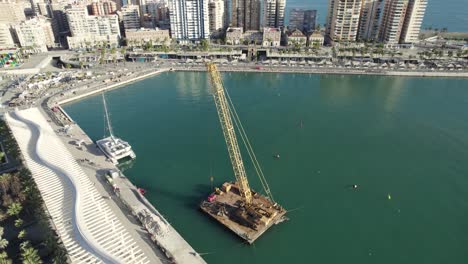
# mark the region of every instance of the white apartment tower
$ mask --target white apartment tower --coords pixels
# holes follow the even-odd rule
[[[22,22],[18,24],[13,26],[17,38],[21,47],[25,47],[33,49],[37,52],[48,52],[48,47],[52,47],[54,44],[54,37],[51,24],[49,20],[43,18],[39,18],[35,17],[35,18],[28,20]]]
[[[171,36],[181,42],[192,41],[209,38],[209,21],[208,0],[169,0]]]
[[[26,19],[24,11],[25,7],[25,3],[18,3],[15,1],[1,1],[0,4],[0,23],[4,23],[8,24],[20,22]]]
[[[277,28],[282,27],[284,26],[284,22],[285,10],[286,0],[264,0],[263,5],[263,26],[266,27],[272,27]]]
[[[223,0],[210,0],[208,6],[209,4],[209,21],[210,33],[216,32],[223,29],[227,27],[226,23],[225,25],[226,20],[227,12],[226,14],[225,1]]]
[[[86,7],[75,6],[67,9],[66,12],[70,30],[72,36],[67,38],[68,44],[70,49],[88,47],[92,47],[98,45],[115,46],[119,46],[120,34],[118,15],[94,16],[89,16]]]
[[[361,9],[360,20],[358,35],[358,40],[377,40],[378,38],[379,27],[381,20],[384,0],[363,0]]]
[[[6,24],[0,23],[0,49],[4,49],[13,48],[14,46],[14,44],[12,36],[10,30],[10,26]]]
[[[360,17],[362,0],[329,0],[329,4],[327,17],[326,36],[326,42],[341,41],[355,41],[357,37],[358,30]]]
[[[427,0],[410,0],[409,2],[408,9],[406,13],[405,21],[403,29],[402,36],[400,39],[400,43],[411,43],[418,42],[419,35],[426,8],[427,4]]]

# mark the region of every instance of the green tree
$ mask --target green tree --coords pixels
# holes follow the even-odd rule
[[[25,238],[27,234],[26,229],[25,231],[24,229],[20,231],[18,235],[18,239],[24,239]]]
[[[448,51],[447,57],[448,56],[449,57],[453,57],[453,51]]]
[[[10,205],[7,210],[7,214],[11,216],[14,216],[18,217],[22,210],[23,209],[21,204],[19,203],[14,203]]]
[[[65,64],[66,69],[70,69],[71,67],[71,65],[67,63],[66,66]]]
[[[5,239],[3,237],[4,232],[4,228],[2,227],[0,227],[0,249],[4,249],[8,246],[9,242]]]
[[[20,219],[16,219],[14,224],[16,228],[17,227],[18,228],[22,226],[24,222],[23,220],[19,218]]]
[[[27,247],[22,251],[21,255],[23,262],[23,264],[42,264],[43,262],[40,258],[40,257],[37,250],[31,247]]]
[[[206,39],[202,39],[200,42],[200,47],[201,47],[203,51],[207,51],[209,47],[209,44],[207,40]]]
[[[53,264],[68,264],[68,259],[66,251],[62,248],[57,248],[56,253],[53,259]]]
[[[0,175],[0,189],[2,194],[6,194],[9,190],[10,186],[11,174],[4,174]]]
[[[153,44],[151,40],[147,42],[146,42],[144,47],[144,51],[145,50],[149,51],[153,49]]]
[[[6,252],[1,252],[0,255],[0,264],[12,264],[12,262],[9,258],[8,260],[8,256]]]

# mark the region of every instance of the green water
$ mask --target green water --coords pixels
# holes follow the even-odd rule
[[[468,79],[409,78],[248,73],[223,74],[225,82],[264,170],[276,200],[288,209],[297,209],[289,214],[290,221],[274,227],[251,246],[244,245],[242,241],[200,212],[196,207],[209,191],[211,172],[216,185],[234,179],[217,116],[204,73],[168,73],[106,93],[115,133],[132,144],[137,156],[134,166],[124,173],[136,184],[148,190],[147,197],[166,217],[191,245],[210,263],[426,263],[468,263]],[[95,141],[103,136],[104,126],[101,96],[95,96],[65,107],[67,111]],[[260,184],[247,162],[252,188],[259,189]],[[358,190],[349,189],[349,184],[359,184]],[[282,155],[278,161],[271,156],[277,152]]]

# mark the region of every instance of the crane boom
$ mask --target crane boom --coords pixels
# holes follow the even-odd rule
[[[216,65],[213,63],[208,63],[207,68],[212,86],[214,99],[218,115],[228,150],[229,156],[232,164],[235,177],[239,185],[239,190],[240,194],[244,199],[246,204],[249,205],[252,203],[252,194],[248,182],[245,169],[239,147],[234,127],[232,121],[230,108],[226,98],[221,77]]]

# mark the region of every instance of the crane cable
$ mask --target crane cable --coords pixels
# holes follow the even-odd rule
[[[264,190],[270,199],[274,202],[273,196],[269,187],[262,169],[253,150],[252,146],[249,140],[241,122],[233,103],[227,90],[223,84],[222,84],[225,91],[226,97],[228,99],[228,103],[232,111],[230,111],[234,121],[235,125],[238,129],[240,135],[243,142],[246,147],[249,156],[254,166],[254,168],[260,180],[262,186]]]
[[[274,201],[273,196],[270,189],[263,172],[254,152],[250,142],[237,114],[237,112],[235,112],[235,107],[233,116],[234,118],[234,122],[240,133],[241,138],[244,144],[245,145],[250,158],[254,166],[255,171],[259,178],[263,188],[265,192],[269,197],[272,201]]]

